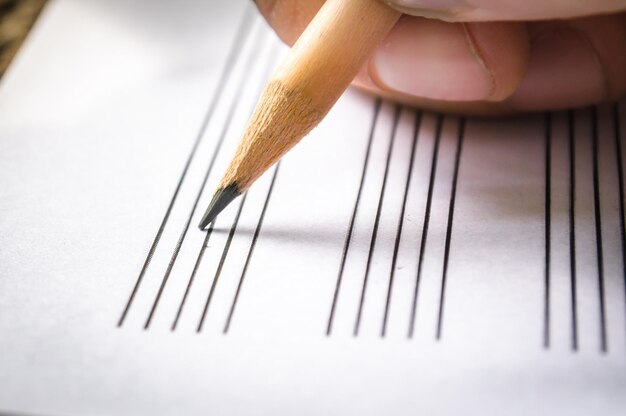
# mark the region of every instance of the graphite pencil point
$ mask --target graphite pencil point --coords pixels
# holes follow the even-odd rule
[[[275,71],[266,85],[245,129],[240,143],[218,186],[218,190],[200,225],[203,230],[222,209],[244,190],[249,189],[256,180],[315,127],[331,109],[375,49],[402,15],[379,0],[327,0],[294,45],[291,51]]]
[[[199,227],[201,230],[205,230],[212,221],[216,218],[218,214],[236,198],[241,195],[241,193],[236,184],[231,184],[216,191],[212,199],[210,204],[200,222]]]

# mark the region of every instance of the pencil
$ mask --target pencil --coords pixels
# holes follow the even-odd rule
[[[200,229],[205,229],[227,205],[249,188],[255,180],[274,164],[321,121],[346,89],[368,57],[397,21],[401,14],[378,0],[327,0],[297,41],[288,55],[276,70],[265,87],[245,130],[243,137],[200,223]]]

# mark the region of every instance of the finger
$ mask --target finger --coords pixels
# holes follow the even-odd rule
[[[626,56],[623,52],[626,48],[626,14],[610,16],[599,16],[568,21],[541,22],[529,24],[529,31],[531,39],[531,56],[528,70],[518,90],[508,99],[501,102],[458,102],[434,100],[395,91],[385,91],[375,84],[361,81],[358,86],[375,93],[408,104],[440,111],[474,114],[497,114],[524,111],[536,111],[584,106],[621,97],[626,91]]]
[[[362,70],[355,80],[355,84],[374,93],[405,103],[443,111],[455,111],[480,114],[551,109],[586,105],[624,95],[626,79],[626,53],[626,29],[625,14],[554,22],[539,22],[529,24],[532,39],[531,56],[528,71],[518,91],[509,99],[499,103],[491,102],[507,95],[519,74],[514,71],[495,71],[496,74],[512,75],[510,81],[506,79],[493,90],[503,92],[478,101],[465,101],[469,96],[442,95],[435,87],[459,85],[458,90],[449,87],[447,91],[468,93],[462,71],[455,79],[455,71],[449,71],[448,83],[434,83],[428,72],[421,81],[422,85],[413,85],[414,91],[390,88],[380,75],[372,77],[369,72],[372,63]],[[282,38],[289,43],[293,42],[315,14],[323,0],[258,0],[260,8]],[[483,52],[491,50],[490,41],[507,45],[502,36],[480,36],[481,24],[467,25],[479,33],[478,40],[479,46],[486,42]],[[497,65],[510,59],[507,54],[504,61],[500,57],[487,62]],[[427,88],[428,84],[434,87],[428,92],[420,92],[418,88]],[[511,65],[510,61],[504,67],[522,68],[523,64]],[[508,48],[496,46],[496,51],[506,52]],[[436,53],[437,49],[425,47],[424,50]],[[292,16],[284,21],[279,16]],[[442,49],[441,58],[447,59]],[[486,35],[492,29],[487,25]],[[479,70],[471,73],[480,75]],[[372,71],[376,75],[375,65]]]
[[[515,23],[485,23],[455,24],[421,18],[405,16],[394,28],[372,57],[368,66],[357,78],[357,82],[372,89],[376,86],[382,90],[434,99],[456,101],[501,100],[509,96],[518,86],[525,72],[528,59],[528,42],[524,25]],[[287,43],[293,43],[324,1],[296,0],[258,0],[257,4],[265,17]]]
[[[324,3],[326,0],[255,0],[256,5],[261,13],[270,25],[274,28],[281,39],[289,45],[293,45],[297,39]]]
[[[512,94],[517,88],[525,74],[529,55],[528,41],[525,25],[517,23],[450,23],[428,19],[408,16],[401,19],[371,58],[368,68],[373,82],[383,90],[402,93],[432,99],[454,101],[500,101]]]
[[[620,14],[561,21],[536,23],[529,26],[531,37],[531,57],[528,72],[519,88],[508,101],[515,108],[521,110],[535,110],[582,106],[619,97],[626,92],[626,28],[626,14]]]
[[[517,0],[382,0],[399,10],[408,14],[441,19],[449,21],[498,21],[562,19],[599,14],[613,13],[626,10],[626,0],[527,0],[523,1]]]

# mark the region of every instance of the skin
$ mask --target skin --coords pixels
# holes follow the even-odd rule
[[[447,0],[383,0],[393,7],[406,13],[379,46],[354,80],[353,84],[374,94],[407,104],[445,112],[488,115],[578,107],[620,98],[626,90],[626,0]],[[256,0],[257,7],[284,42],[292,45],[322,5],[325,0]]]

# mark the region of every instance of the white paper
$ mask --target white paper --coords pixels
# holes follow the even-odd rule
[[[623,176],[626,104],[504,119],[462,119],[395,106],[350,89],[321,125],[271,170],[219,217],[207,243],[197,224],[236,145],[266,77],[286,50],[247,1],[55,1],[50,2],[0,86],[0,411],[45,415],[102,414],[511,414],[622,414],[626,401],[626,305],[624,279]]]

